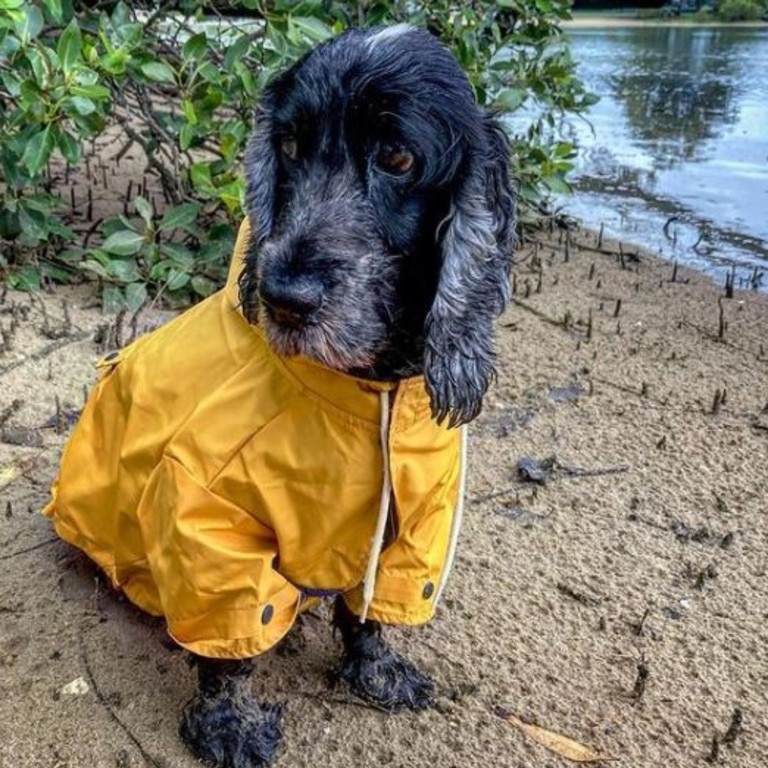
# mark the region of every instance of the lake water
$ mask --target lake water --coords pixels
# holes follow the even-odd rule
[[[752,28],[658,26],[567,30],[581,79],[602,99],[587,115],[591,126],[577,120],[572,127],[582,148],[574,176],[576,195],[562,201],[567,211],[595,229],[603,222],[607,233],[661,251],[663,256],[706,271],[722,281],[731,264],[737,264],[740,278],[763,272],[762,289],[768,282],[768,29]]]

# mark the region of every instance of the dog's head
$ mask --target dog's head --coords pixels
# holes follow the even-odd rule
[[[427,32],[403,26],[350,31],[318,47],[272,83],[264,93],[246,156],[247,206],[253,236],[240,284],[243,309],[249,320],[261,324],[271,345],[281,355],[303,354],[331,368],[370,378],[390,380],[424,373],[434,415],[452,426],[472,420],[478,413],[493,374],[492,321],[507,303],[514,202],[508,179],[509,149],[502,130],[476,105],[468,81],[450,52]]]

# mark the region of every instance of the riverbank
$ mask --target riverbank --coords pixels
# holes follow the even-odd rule
[[[768,411],[768,296],[737,292],[732,299],[701,274],[675,267],[627,244],[598,243],[595,234],[562,235],[529,244],[519,253],[513,303],[498,324],[499,375],[481,416],[472,426],[467,510],[457,564],[437,618],[423,629],[389,631],[393,644],[435,677],[440,693],[437,708],[424,714],[387,717],[327,688],[326,673],[338,655],[325,608],[306,617],[281,648],[260,660],[253,684],[258,698],[285,702],[285,747],[275,767],[490,765],[500,767],[566,765],[497,714],[500,708],[591,746],[627,768],[692,768],[714,753],[730,768],[762,768],[768,745],[768,715],[764,700],[768,647],[766,591]],[[140,614],[114,595],[86,562],[52,537],[48,521],[40,516],[71,419],[93,377],[92,362],[104,349],[131,336],[131,327],[102,316],[88,287],[31,297],[9,292],[0,301],[5,342],[0,359],[0,413],[4,413],[0,461],[4,514],[0,516],[0,724],[0,766],[79,768],[118,766],[197,767],[176,737],[179,712],[194,690],[194,673],[166,637],[161,623]],[[537,482],[522,478],[516,466],[523,458],[534,459],[548,474]],[[167,314],[141,316],[138,329],[165,321]]]
[[[572,29],[601,28],[679,26],[746,28],[768,28],[768,22],[757,21],[747,22],[701,21],[694,19],[693,15],[684,15],[679,17],[642,19],[630,14],[620,14],[614,15],[584,12],[582,13],[574,13],[571,19],[561,22],[561,28],[565,30]]]

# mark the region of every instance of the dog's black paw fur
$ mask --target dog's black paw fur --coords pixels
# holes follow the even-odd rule
[[[278,705],[262,705],[249,696],[231,697],[225,694],[213,699],[199,694],[185,706],[179,732],[182,740],[199,760],[219,768],[260,768],[268,765],[273,761],[281,740],[280,720],[282,707]]]
[[[422,710],[433,705],[434,683],[430,678],[416,669],[409,661],[393,651],[379,637],[371,636],[357,648],[344,654],[340,663],[333,673],[333,678],[346,684],[354,695],[375,706],[393,713],[403,709]]]
[[[333,682],[343,682],[349,687],[352,693],[373,706],[393,713],[403,709],[422,710],[432,706],[434,699],[434,683],[428,676],[417,670],[413,664],[389,648],[381,636],[381,625],[376,622],[368,621],[361,624],[346,607],[342,600],[337,600],[334,613],[334,626],[341,631],[344,647],[344,652],[340,663],[332,673]]]
[[[219,660],[193,657],[192,661],[198,668],[199,692],[184,708],[179,734],[183,741],[198,759],[217,768],[259,768],[269,765],[274,759],[282,738],[280,724],[282,705],[259,704],[250,693],[250,676],[253,666],[252,660]]]

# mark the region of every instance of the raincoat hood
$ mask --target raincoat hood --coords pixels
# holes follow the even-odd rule
[[[462,464],[460,434],[434,422],[422,376],[390,384],[363,380],[330,370],[303,357],[284,359],[274,354],[259,328],[248,323],[239,310],[237,280],[250,236],[247,222],[241,227],[226,287],[161,328],[99,362],[100,375],[63,454],[60,470],[46,512],[61,537],[85,551],[135,604],[150,613],[165,616],[171,635],[182,645],[205,657],[245,658],[266,651],[286,633],[307,597],[341,593],[353,612],[385,623],[418,624],[431,618],[455,538],[455,512]]]

